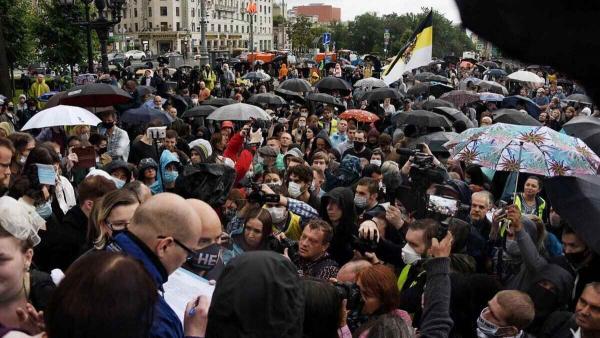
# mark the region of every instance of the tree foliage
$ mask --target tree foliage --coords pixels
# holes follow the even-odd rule
[[[311,34],[311,29],[313,25],[307,17],[303,16],[299,16],[294,23],[288,23],[287,29],[289,37],[292,43],[294,50],[299,51],[305,51],[309,48],[311,48],[311,43],[314,37]]]
[[[328,25],[312,25],[306,17],[299,17],[297,22],[288,26],[288,32],[295,50],[310,48],[312,40],[322,35],[323,32],[330,32],[337,49],[350,49],[362,54],[372,53],[383,55],[384,49],[384,33],[387,28],[390,34],[388,49],[388,56],[394,55],[401,49],[411,36],[416,28],[430,10],[424,7],[422,13],[417,14],[411,13],[400,15],[396,13],[379,16],[375,13],[367,13],[357,16],[353,20],[346,23],[334,22]],[[456,25],[446,18],[441,13],[434,10],[433,15],[433,57],[441,57],[452,54],[459,55],[464,51],[474,49],[472,42],[461,27]]]
[[[40,1],[41,13],[37,18],[34,25],[34,31],[36,36],[39,40],[39,52],[43,60],[53,66],[70,65],[76,64],[82,62],[86,53],[86,30],[79,27],[72,18],[84,18],[84,9],[82,3],[76,1],[77,5],[69,9],[62,8],[56,0],[50,1]]]

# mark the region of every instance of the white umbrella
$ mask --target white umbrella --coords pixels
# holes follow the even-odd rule
[[[21,130],[25,130],[58,126],[89,125],[96,126],[102,121],[88,110],[80,107],[65,105],[59,105],[54,107],[42,110],[33,116],[25,125]]]
[[[355,88],[377,88],[388,87],[385,82],[381,79],[373,78],[374,77],[370,77],[368,78],[362,79],[356,82],[354,85]]]
[[[545,80],[537,75],[533,73],[528,71],[524,71],[520,70],[509,75],[508,76],[509,79],[520,82],[524,82],[536,84],[544,84]]]
[[[218,120],[223,121],[227,120],[238,121],[247,121],[251,119],[270,120],[270,116],[261,108],[256,106],[242,103],[233,104],[221,107],[213,111],[206,119],[213,120]]]

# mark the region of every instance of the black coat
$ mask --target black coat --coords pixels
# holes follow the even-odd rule
[[[40,244],[34,248],[35,253],[34,257],[34,261],[37,267],[42,271],[49,272],[53,269],[57,268],[65,271],[80,255],[83,251],[86,241],[88,219],[79,206],[75,206],[68,211],[63,218],[63,222],[58,222],[55,217],[48,220],[46,231],[40,231],[39,233],[42,240]]]

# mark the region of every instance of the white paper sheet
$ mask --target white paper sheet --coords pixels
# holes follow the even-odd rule
[[[164,297],[169,306],[174,310],[182,323],[187,303],[190,301],[195,299],[199,296],[204,295],[211,299],[215,287],[209,284],[207,280],[189,271],[179,267],[174,273],[170,275],[167,282],[163,286],[165,292]]]

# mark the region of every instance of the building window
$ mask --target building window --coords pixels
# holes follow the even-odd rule
[[[134,8],[134,17],[138,17],[138,9],[136,8]]]
[[[181,30],[181,24],[180,22],[176,22],[176,30],[179,31]]]
[[[220,34],[221,30],[221,26],[219,23],[217,26],[217,32],[219,32]]]
[[[166,6],[162,7],[160,7],[160,15],[163,16],[168,16],[168,11]]]
[[[233,25],[230,25],[230,32],[233,32]]]
[[[135,30],[137,33],[138,29],[138,23],[135,23]]]
[[[148,7],[148,16],[151,17],[152,17],[152,7]]]
[[[192,8],[191,11],[191,16],[194,17],[195,17],[195,8]]]
[[[179,7],[174,8],[176,9],[176,16],[179,17],[180,15]]]
[[[194,31],[195,31],[195,23],[192,23],[191,28],[192,26],[191,30]]]
[[[123,12],[123,18],[126,19],[127,19],[127,12],[125,9]]]
[[[222,12],[218,11],[218,19],[221,19],[221,13]]]
[[[224,31],[227,32],[228,30],[228,26],[227,25],[223,25]]]
[[[236,25],[236,33],[240,32],[239,31],[239,25]]]
[[[241,33],[244,33],[244,26],[241,26]]]
[[[215,25],[213,24],[211,24],[211,32],[214,32],[215,30]]]

